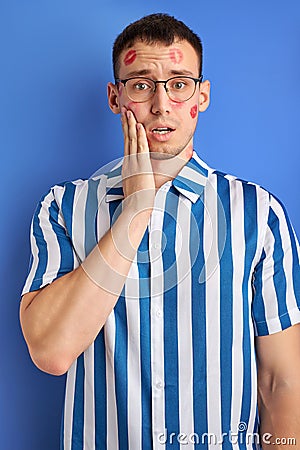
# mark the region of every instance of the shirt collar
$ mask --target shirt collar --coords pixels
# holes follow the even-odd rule
[[[182,194],[194,203],[199,199],[202,194],[207,181],[209,171],[210,171],[209,167],[201,160],[194,150],[192,157],[184,166],[172,182],[171,184]],[[122,186],[122,160],[107,174],[106,195],[106,202],[123,199],[124,197]]]
[[[200,159],[194,150],[192,157],[185,165],[178,174],[172,181],[173,186],[182,194],[194,203],[197,201],[202,194],[207,181],[209,169],[204,162]]]

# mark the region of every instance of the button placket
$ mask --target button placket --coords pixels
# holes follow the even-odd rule
[[[163,315],[163,301],[164,279],[161,247],[162,231],[164,215],[164,205],[167,191],[162,189],[157,192],[155,205],[149,225],[149,248],[151,279],[151,366],[152,388],[152,419],[153,441],[153,450],[161,450],[161,445],[158,438],[159,434],[163,431],[165,420],[164,389],[164,323],[162,319]]]

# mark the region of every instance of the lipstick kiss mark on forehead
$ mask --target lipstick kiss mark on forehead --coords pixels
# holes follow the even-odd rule
[[[130,65],[131,64],[135,61],[136,57],[136,52],[135,50],[131,50],[127,52],[125,56],[123,61],[126,66]]]
[[[197,105],[195,105],[191,108],[190,113],[191,117],[194,119],[196,117],[198,110],[198,109]]]
[[[176,48],[172,48],[171,50],[170,48],[169,54],[170,58],[173,63],[178,64],[182,61],[183,57],[183,55],[182,51]]]

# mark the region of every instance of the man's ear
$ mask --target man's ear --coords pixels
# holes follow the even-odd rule
[[[200,112],[204,112],[208,107],[210,102],[210,82],[207,80],[206,80],[201,83],[200,82],[200,87],[199,106],[199,110]]]
[[[114,114],[119,114],[120,112],[120,105],[118,89],[116,85],[111,82],[109,82],[107,86],[107,91],[108,103],[111,110]]]

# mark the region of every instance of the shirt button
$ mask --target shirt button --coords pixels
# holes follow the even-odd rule
[[[154,242],[153,244],[153,248],[155,249],[159,249],[160,248],[160,244],[158,242]]]
[[[163,317],[162,316],[162,311],[159,309],[157,309],[156,312],[156,316],[159,318]]]
[[[160,390],[163,388],[163,383],[160,381],[159,380],[156,384],[156,388]]]

